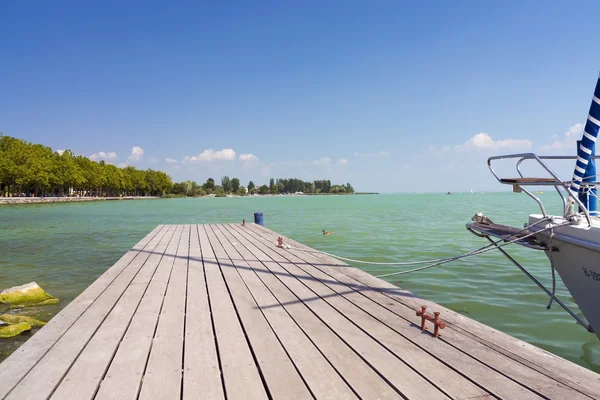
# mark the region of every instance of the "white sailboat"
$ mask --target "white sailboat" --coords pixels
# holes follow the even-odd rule
[[[600,338],[600,220],[597,209],[596,178],[594,147],[600,128],[600,77],[599,77],[581,141],[578,142],[578,154],[573,156],[542,156],[531,153],[516,154],[490,157],[488,161],[488,167],[499,183],[513,185],[513,192],[524,193],[534,200],[540,208],[540,213],[530,215],[523,228],[519,228],[496,224],[480,213],[476,214],[472,223],[467,224],[467,229],[479,236],[484,237],[492,243],[543,290],[550,296],[549,308],[554,301],[568,312],[581,324]],[[544,251],[549,258],[554,283],[554,271],[558,272],[586,319],[581,318],[557,298],[554,293],[555,285],[551,288],[547,288],[538,281],[520,264],[501,248],[503,242],[513,242],[532,249]],[[528,187],[533,186],[552,186],[563,200],[563,215],[548,215],[540,199]],[[562,180],[547,164],[553,160],[564,160],[569,159],[575,161],[575,170],[572,180]],[[505,178],[498,175],[492,165],[500,160],[510,160],[516,161],[517,178]],[[536,163],[548,174],[544,177],[527,177],[522,174],[520,166],[525,163]],[[498,241],[491,238],[503,239]]]

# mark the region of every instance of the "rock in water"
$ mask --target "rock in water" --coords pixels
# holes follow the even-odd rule
[[[35,306],[53,304],[57,304],[60,300],[46,293],[35,281],[27,284],[10,288],[0,292],[0,303],[8,303],[11,308],[17,308],[31,306]]]
[[[16,336],[23,332],[31,330],[31,326],[29,324],[22,322],[24,323],[20,323],[6,326],[0,326],[0,338],[8,338]]]
[[[11,314],[0,314],[0,321],[9,324],[13,324],[26,323],[33,328],[43,327],[46,323],[32,317],[26,316],[22,316]]]

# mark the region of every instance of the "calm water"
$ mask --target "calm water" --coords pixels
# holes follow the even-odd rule
[[[34,281],[62,300],[60,305],[27,310],[31,314],[47,320],[80,293],[129,249],[157,225],[167,223],[195,223],[240,222],[244,218],[251,221],[253,211],[264,211],[265,226],[314,248],[358,259],[385,261],[440,258],[469,251],[488,243],[467,232],[464,227],[476,211],[482,211],[496,222],[522,226],[528,214],[537,211],[537,206],[523,194],[487,193],[483,194],[441,194],[358,196],[183,199],[13,206],[0,206],[0,289]],[[500,254],[491,252],[425,271],[389,279],[393,283],[491,326],[600,373],[600,341],[586,331],[557,306],[546,311],[547,296]],[[550,267],[543,253],[516,247],[508,250],[543,282],[550,285]],[[0,340],[0,361],[30,336],[22,335],[16,338]],[[542,195],[550,212],[559,213],[559,202],[551,193]],[[356,265],[372,274],[387,273],[389,269]],[[558,296],[576,308],[561,282]],[[334,230],[334,235],[322,236],[321,229]]]

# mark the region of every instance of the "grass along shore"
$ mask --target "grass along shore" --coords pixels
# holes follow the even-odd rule
[[[134,200],[153,199],[157,199],[160,197],[150,196],[134,196],[112,197],[68,197],[0,197],[0,204],[29,204],[50,203],[73,202],[97,201],[118,200]]]
[[[347,194],[317,193],[306,193],[301,195],[293,194],[257,194],[244,196],[232,195],[227,196],[225,195],[209,196],[211,195],[199,196],[173,195],[166,195],[161,197],[155,196],[128,196],[116,197],[112,196],[104,197],[95,196],[83,197],[70,197],[66,196],[62,197],[0,197],[0,205],[5,204],[29,204],[52,203],[84,202],[89,201],[127,200],[163,199],[183,198],[238,197],[275,197],[292,196],[296,197],[309,196],[342,196],[365,195],[371,195],[379,193],[356,192],[358,193]]]

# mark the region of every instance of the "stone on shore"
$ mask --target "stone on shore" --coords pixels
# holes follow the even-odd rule
[[[0,321],[9,324],[14,325],[12,324],[26,323],[33,328],[43,327],[46,323],[32,317],[26,316],[22,316],[11,314],[0,314]]]
[[[23,322],[21,323],[4,326],[0,326],[0,338],[8,338],[16,336],[23,332],[31,330],[31,326],[28,324]]]
[[[27,284],[10,288],[0,292],[0,303],[8,303],[12,309],[24,307],[46,305],[59,303],[59,299],[47,293],[35,282],[32,282]]]

